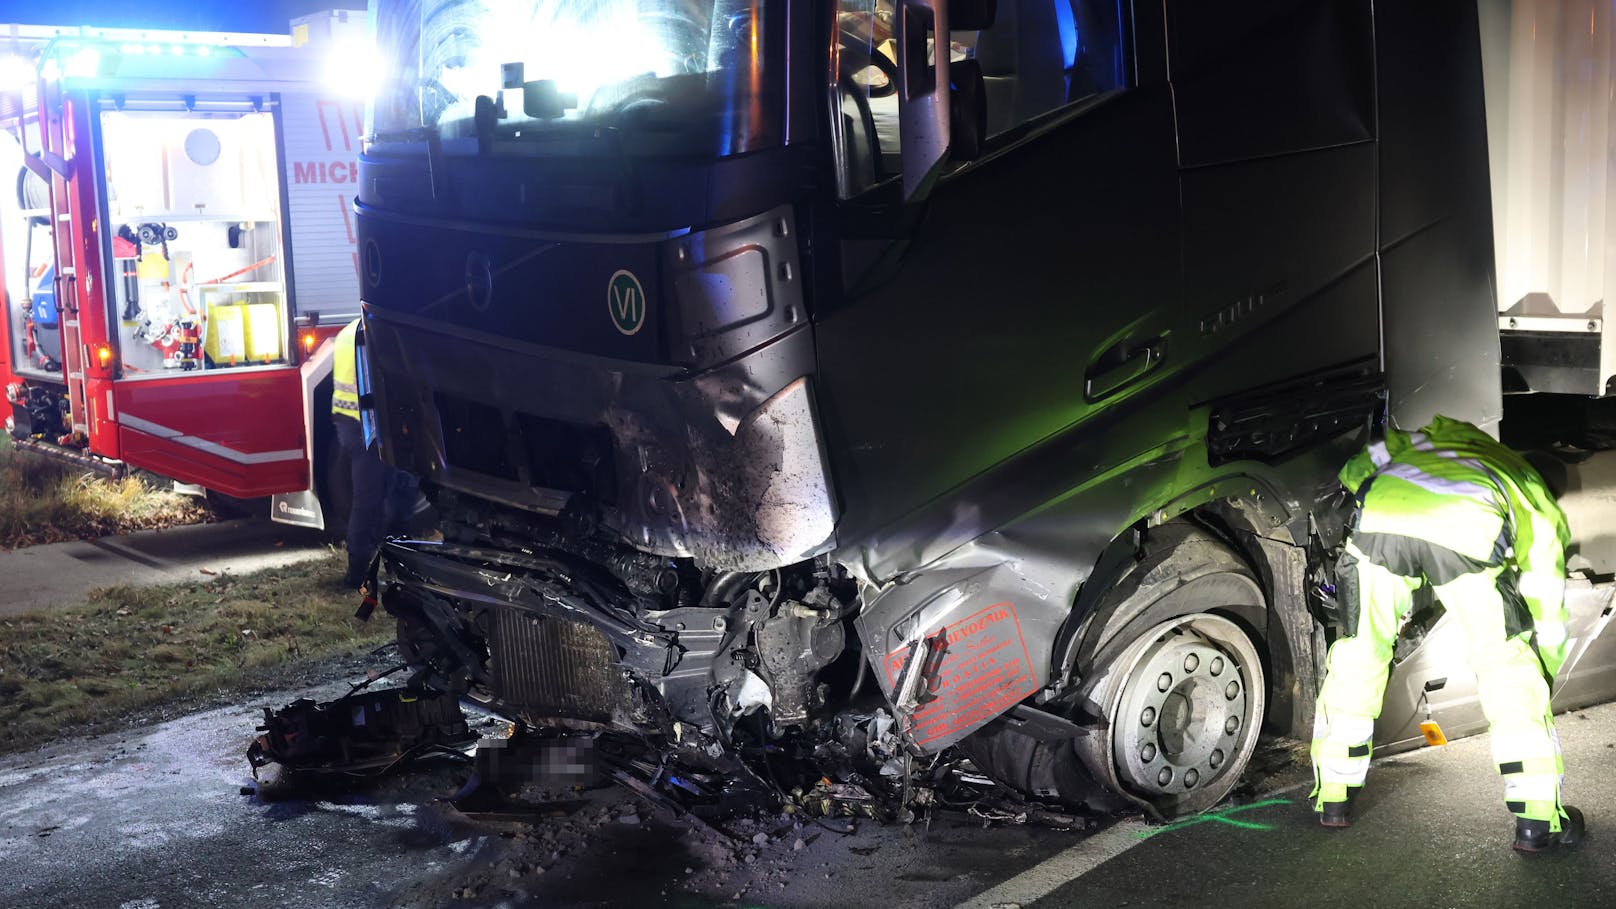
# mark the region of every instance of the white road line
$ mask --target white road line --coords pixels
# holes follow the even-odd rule
[[[1143,821],[1138,819],[1127,819],[1061,852],[1028,870],[958,905],[955,909],[1007,909],[1032,903],[1107,861],[1144,842],[1142,835],[1152,828]]]
[[[1121,822],[1102,832],[1088,838],[1018,875],[957,905],[954,909],[1012,909],[1033,903],[1146,840],[1153,827],[1141,819],[1133,818]],[[1263,794],[1262,799],[1283,797],[1293,792],[1310,789],[1313,784],[1310,779]]]

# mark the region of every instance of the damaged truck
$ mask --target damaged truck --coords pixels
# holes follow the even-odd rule
[[[1502,406],[1481,63],[1474,3],[1264,0],[1236,5],[1116,0],[378,0],[371,11],[388,83],[374,103],[356,203],[367,354],[384,457],[421,477],[443,519],[443,541],[386,543],[371,590],[397,624],[415,684],[479,701],[530,729],[625,735],[649,750],[658,785],[708,793],[741,779],[789,789],[792,759],[899,787],[948,753],[1029,797],[1098,809],[1130,804],[1160,818],[1205,810],[1231,792],[1263,733],[1308,738],[1333,607],[1330,566],[1348,511],[1334,474],[1378,419],[1416,427],[1438,412],[1496,429]]]

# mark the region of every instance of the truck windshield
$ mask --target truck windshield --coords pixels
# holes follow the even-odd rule
[[[382,0],[373,4],[377,43],[389,75],[373,109],[372,131],[379,142],[435,134],[451,153],[475,147],[497,154],[588,154],[583,140],[600,137],[599,130],[614,129],[626,153],[653,155],[732,155],[778,144],[780,96],[767,47],[766,0]]]

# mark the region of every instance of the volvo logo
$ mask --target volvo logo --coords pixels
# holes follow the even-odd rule
[[[647,303],[642,285],[634,274],[626,269],[620,269],[611,276],[608,286],[608,302],[609,314],[616,329],[624,335],[635,335],[643,325],[647,312]]]
[[[487,255],[479,251],[474,251],[467,255],[465,270],[465,283],[469,305],[479,313],[486,312],[491,304],[493,288],[493,278],[491,262]]]

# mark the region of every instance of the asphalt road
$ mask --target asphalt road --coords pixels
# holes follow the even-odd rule
[[[926,828],[864,825],[851,835],[785,816],[739,826],[729,839],[645,804],[620,789],[596,793],[584,811],[531,826],[471,823],[439,801],[462,777],[458,767],[283,802],[239,794],[248,773],[242,753],[258,717],[251,705],[201,713],[152,727],[0,759],[0,905],[15,909],[74,907],[113,909],[476,906],[667,906],[1046,907],[1095,906],[1510,906],[1546,901],[1558,906],[1603,906],[1616,897],[1616,870],[1609,858],[1616,828],[1616,704],[1562,716],[1568,798],[1590,815],[1589,841],[1564,854],[1517,856],[1484,736],[1377,761],[1355,827],[1342,832],[1319,829],[1306,805],[1305,766],[1280,766],[1262,774],[1242,806],[1163,828],[1128,819],[1088,834],[984,822],[961,813],[940,814]]]
[[[0,595],[0,615],[13,615],[44,608],[81,602],[92,589],[120,584],[149,584],[198,580],[205,577],[203,571],[238,574],[321,557],[330,550],[319,532],[274,523],[263,519],[238,519],[209,524],[192,525],[89,540],[42,545],[0,552],[0,578],[5,578],[5,590]]]
[[[1352,828],[1328,831],[1316,825],[1303,788],[1259,798],[1253,803],[1172,825],[1135,832],[1125,851],[1051,890],[1003,893],[971,906],[1012,904],[1025,907],[1272,907],[1406,907],[1610,906],[1616,899],[1616,780],[1609,772],[1616,758],[1616,705],[1607,704],[1560,716],[1558,723],[1567,766],[1564,798],[1588,814],[1588,839],[1573,849],[1527,856],[1512,851],[1513,821],[1502,806],[1502,790],[1485,736],[1471,737],[1442,748],[1424,749],[1375,762]]]

